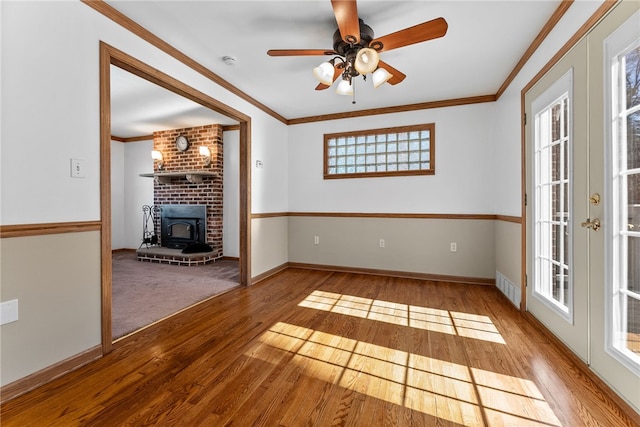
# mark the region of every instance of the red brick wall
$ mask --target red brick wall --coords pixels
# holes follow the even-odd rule
[[[207,243],[213,247],[216,258],[223,255],[222,239],[223,225],[223,158],[222,127],[216,124],[197,127],[154,132],[154,149],[162,152],[164,161],[164,168],[160,171],[154,164],[154,172],[169,172],[198,171],[220,172],[215,176],[210,177],[205,176],[202,183],[193,184],[184,177],[172,178],[170,184],[154,183],[154,205],[159,206],[166,204],[194,204],[207,206]],[[180,135],[185,135],[189,140],[191,146],[184,152],[178,151],[175,145],[175,139]],[[206,167],[199,153],[199,146],[207,146],[211,153],[211,165]]]

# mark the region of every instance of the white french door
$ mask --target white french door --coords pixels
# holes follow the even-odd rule
[[[640,228],[640,189],[640,24],[639,1],[620,3],[525,94],[525,154],[527,205],[526,241],[527,309],[588,365],[591,369],[640,412]]]

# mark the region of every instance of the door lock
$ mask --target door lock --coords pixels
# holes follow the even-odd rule
[[[594,194],[590,196],[590,203],[594,206],[598,206],[600,203],[600,196],[598,193],[594,193]]]
[[[601,226],[600,220],[596,218],[592,221],[588,218],[586,222],[581,222],[581,226],[585,228],[590,228],[595,231],[599,230]]]

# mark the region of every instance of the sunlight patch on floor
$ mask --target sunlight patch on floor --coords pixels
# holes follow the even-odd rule
[[[490,318],[486,316],[430,308],[378,300],[323,291],[314,291],[298,305],[299,306],[372,320],[425,330],[504,344],[504,340]]]
[[[294,364],[305,375],[388,402],[466,426],[484,425],[483,414],[489,426],[528,425],[561,426],[559,421],[534,383],[528,380],[445,361],[335,335],[282,322],[278,322],[260,337],[260,344],[244,354],[273,363],[284,361]]]

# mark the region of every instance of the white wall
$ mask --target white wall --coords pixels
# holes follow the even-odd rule
[[[576,32],[603,2],[583,0],[574,2],[566,13],[550,34],[525,65],[521,71],[495,104],[493,155],[495,159],[492,179],[494,191],[492,203],[497,214],[518,216],[522,215],[521,204],[521,91],[546,64]]]
[[[142,205],[153,205],[154,189],[152,178],[144,177],[140,177],[141,173],[153,173],[153,161],[150,154],[153,148],[153,140],[145,141],[131,142],[125,144],[124,168],[124,176],[123,180],[124,190],[124,213],[123,248],[136,249],[140,246],[143,232],[143,218]]]
[[[240,211],[239,200],[239,135],[239,131],[225,131],[223,134],[223,160],[224,164],[223,179],[223,255],[229,257],[239,257],[240,252],[239,245],[239,229],[240,225],[239,218]]]
[[[259,211],[287,211],[286,126],[155,48],[81,2],[69,2],[0,2],[1,68],[2,108],[1,114],[0,191],[1,196],[0,219],[2,225],[87,221],[100,221],[100,185],[99,42],[103,41],[198,90],[252,117],[252,151],[259,154],[269,166],[252,184],[253,209]],[[57,234],[44,240],[60,254],[69,254],[59,262],[46,264],[46,290],[34,271],[24,275],[14,268],[5,269],[6,252],[10,250],[12,265],[29,266],[34,254],[27,238],[3,239],[1,297],[47,307],[47,311],[20,309],[20,320],[0,327],[2,355],[2,385],[18,377],[3,374],[10,371],[22,377],[100,344],[100,265],[99,232]],[[81,253],[80,261],[91,260],[87,271],[70,285],[69,276],[75,269],[73,256]],[[70,158],[84,159],[87,177],[78,179],[70,178]],[[51,319],[68,319],[63,327],[46,328],[47,339],[43,340],[39,325],[53,324]],[[266,270],[282,262],[268,258],[273,265],[263,262],[261,253],[253,253],[252,261]],[[7,336],[19,337],[19,345],[8,345]],[[50,289],[56,289],[56,305],[50,305]],[[14,273],[8,283],[6,271]],[[29,165],[29,173],[24,173],[24,165]],[[133,237],[139,233],[125,232]]]
[[[448,214],[453,213],[486,214],[493,213],[493,148],[492,126],[494,110],[493,102],[472,105],[322,122],[291,126],[289,132],[289,210],[296,212],[329,212],[430,213]],[[435,123],[435,175],[397,177],[323,180],[323,134],[328,133],[420,124]]]
[[[153,179],[138,176],[142,173],[153,173],[153,162],[149,154],[153,148],[153,140],[127,143],[112,141],[111,146],[111,199],[112,221],[112,249],[136,249],[140,246],[143,233],[143,220],[142,205],[153,205]]]
[[[112,249],[116,249],[125,248],[125,160],[125,144],[115,141],[111,141],[111,213],[112,235]]]

